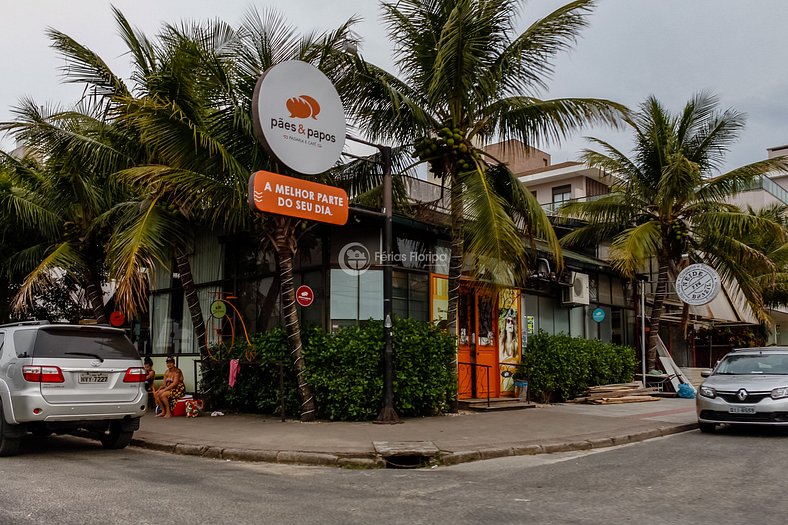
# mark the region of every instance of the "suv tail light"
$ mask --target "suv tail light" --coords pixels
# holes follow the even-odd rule
[[[147,372],[145,368],[139,367],[131,367],[127,369],[127,370],[122,381],[125,383],[146,382]]]
[[[59,367],[55,366],[26,365],[22,367],[22,371],[24,379],[29,382],[52,383],[63,383],[65,380],[62,371]]]

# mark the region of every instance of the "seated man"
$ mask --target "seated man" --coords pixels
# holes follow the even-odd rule
[[[172,410],[175,406],[179,398],[183,397],[185,393],[185,388],[182,371],[175,366],[175,361],[172,356],[168,356],[166,360],[167,370],[164,375],[164,382],[162,387],[155,391],[155,396],[156,404],[161,409],[160,413],[155,417],[163,417],[168,418],[172,416]]]

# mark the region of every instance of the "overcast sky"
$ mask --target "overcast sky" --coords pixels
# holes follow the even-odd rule
[[[747,127],[726,158],[728,169],[766,158],[766,148],[788,143],[788,75],[784,53],[787,48],[788,0],[601,0],[573,52],[558,57],[555,74],[542,97],[603,97],[634,107],[652,93],[676,113],[697,90],[709,90],[719,95],[722,108],[732,107],[748,115]],[[71,104],[81,96],[80,88],[62,85],[59,70],[63,62],[50,47],[43,31],[49,26],[64,32],[101,55],[118,74],[126,75],[128,61],[114,23],[108,0],[0,0],[0,122],[14,118],[10,110],[24,95],[42,103]],[[364,18],[355,31],[365,40],[361,52],[367,60],[390,69],[390,44],[379,20],[378,0],[117,0],[113,2],[137,28],[152,36],[163,22],[175,22],[185,19],[219,18],[236,25],[252,4],[258,8],[275,7],[303,32],[332,28],[354,15]],[[628,133],[599,129],[586,130],[560,145],[541,146],[553,156],[553,163],[575,159],[588,142],[582,136],[600,137],[628,152],[631,143]],[[566,2],[550,0],[527,1],[517,25],[522,28]],[[14,146],[8,137],[0,139],[0,146],[7,151]]]

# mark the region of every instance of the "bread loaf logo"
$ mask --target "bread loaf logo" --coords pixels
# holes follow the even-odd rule
[[[285,104],[286,108],[289,113],[289,117],[270,118],[270,129],[281,129],[290,133],[284,136],[289,140],[303,142],[306,140],[309,145],[320,147],[320,143],[325,142],[336,143],[336,135],[311,127],[306,123],[287,120],[290,119],[310,119],[317,120],[317,116],[321,110],[320,106],[316,99],[307,95],[301,95],[288,99]]]
[[[315,120],[317,120],[317,116],[320,112],[320,104],[313,98],[306,95],[300,95],[300,96],[287,99],[286,106],[290,114],[290,118],[300,118],[305,119],[310,117]]]

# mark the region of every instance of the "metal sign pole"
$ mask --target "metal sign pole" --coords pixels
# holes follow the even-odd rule
[[[640,298],[641,302],[640,306],[641,314],[641,358],[643,387],[646,388],[646,343],[645,320],[645,280],[641,280],[641,291]]]
[[[384,296],[383,304],[384,308],[384,394],[383,407],[375,422],[388,424],[399,423],[400,419],[394,407],[393,378],[393,349],[392,332],[393,322],[392,283],[393,269],[392,265],[393,241],[393,199],[392,176],[392,148],[347,135],[346,139],[376,148],[381,154],[381,164],[383,171],[383,211],[382,215],[384,220],[383,234],[384,254],[384,284],[383,288]]]

